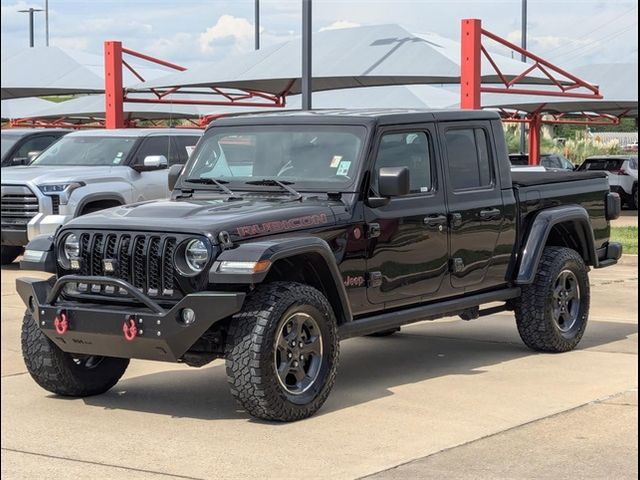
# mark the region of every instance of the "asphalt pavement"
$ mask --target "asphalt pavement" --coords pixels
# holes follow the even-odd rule
[[[146,361],[133,361],[122,381],[107,394],[84,399],[58,398],[39,388],[27,374],[20,353],[20,329],[23,307],[13,287],[17,275],[41,276],[10,267],[2,270],[1,357],[1,409],[2,478],[153,479],[353,479],[372,475],[375,479],[562,478],[637,478],[637,391],[638,257],[626,256],[618,266],[592,272],[592,306],[590,323],[579,349],[565,354],[539,354],[526,349],[520,342],[512,315],[507,312],[467,323],[456,318],[416,324],[391,337],[350,339],[341,345],[341,361],[336,386],[324,407],[312,419],[290,424],[276,424],[253,420],[235,404],[228,392],[222,360],[200,369]]]

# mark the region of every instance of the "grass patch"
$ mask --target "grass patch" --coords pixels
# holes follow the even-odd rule
[[[621,242],[624,248],[623,252],[626,254],[638,254],[638,227],[627,226],[629,227],[611,227],[611,241]]]

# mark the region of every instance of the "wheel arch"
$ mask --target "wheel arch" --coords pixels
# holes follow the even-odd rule
[[[78,204],[76,211],[78,215],[82,215],[86,208],[94,204],[99,205],[105,205],[104,208],[109,208],[115,206],[127,204],[125,200],[121,195],[114,193],[110,193],[108,194],[92,194],[88,195],[81,200]]]
[[[342,278],[335,257],[328,244],[320,238],[296,237],[298,238],[282,238],[241,244],[236,248],[223,251],[216,260],[209,274],[209,283],[228,284],[245,284],[254,285],[276,281],[295,281],[312,286],[324,294],[334,310],[339,325],[352,320],[352,313]],[[270,261],[269,269],[263,272],[250,274],[222,273],[218,271],[218,265],[224,261]]]
[[[599,261],[595,246],[595,241],[589,215],[584,207],[576,205],[571,205],[546,209],[539,212],[533,222],[523,243],[523,247],[520,253],[520,260],[515,281],[517,285],[525,285],[533,282],[545,247],[552,246],[571,248],[579,253],[587,265],[598,267]]]

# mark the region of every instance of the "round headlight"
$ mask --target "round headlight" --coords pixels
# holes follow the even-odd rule
[[[205,244],[202,240],[196,239],[189,241],[185,249],[185,260],[188,267],[194,272],[201,272],[207,264],[209,260],[209,252]]]
[[[78,258],[80,253],[80,248],[79,239],[76,234],[70,234],[64,239],[63,248],[64,255],[67,261],[74,258]]]

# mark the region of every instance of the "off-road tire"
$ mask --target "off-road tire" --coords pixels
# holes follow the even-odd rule
[[[232,395],[251,416],[272,421],[297,421],[313,415],[324,403],[334,385],[339,353],[336,319],[331,306],[323,294],[313,287],[293,282],[275,282],[259,286],[248,296],[242,311],[231,318],[226,353],[226,372]],[[282,387],[276,370],[275,357],[277,348],[276,343],[280,330],[286,319],[298,312],[303,312],[314,316],[322,337],[322,361],[316,378],[309,390],[298,395],[292,395]]]
[[[3,245],[0,250],[1,264],[3,266],[11,264],[17,257],[23,253],[23,247],[17,246],[7,246]]]
[[[106,357],[101,357],[95,366],[88,368],[78,364],[72,355],[64,352],[48,339],[40,329],[31,314],[27,311],[23,320],[21,339],[23,358],[30,375],[41,387],[48,391],[61,396],[84,397],[104,393],[114,386],[123,375],[129,363],[129,359]]]
[[[521,338],[526,345],[534,350],[554,353],[570,351],[578,345],[585,331],[588,319],[590,299],[590,291],[588,275],[588,268],[581,257],[575,250],[561,247],[546,247],[539,264],[538,271],[532,284],[524,287],[521,296],[515,304],[515,313],[518,330]],[[553,318],[553,293],[555,283],[561,273],[568,270],[573,273],[577,281],[580,292],[580,305],[575,326],[566,332],[562,332]]]
[[[368,335],[366,336],[373,337],[388,337],[393,335],[401,330],[400,327],[396,327],[398,328],[389,329],[377,332]]]

